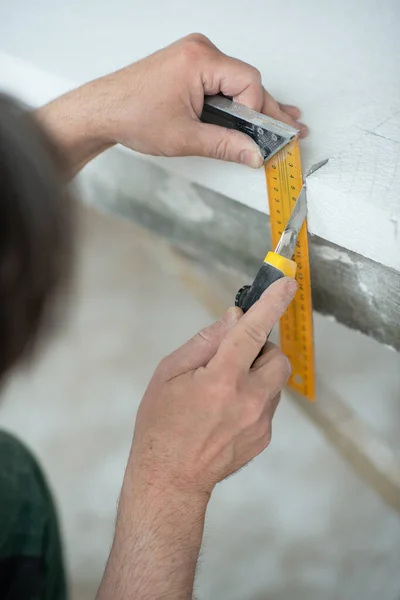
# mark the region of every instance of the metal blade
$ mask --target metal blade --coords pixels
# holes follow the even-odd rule
[[[275,253],[279,254],[287,258],[291,259],[293,256],[298,235],[303,224],[307,216],[307,205],[306,182],[306,178],[315,173],[318,169],[327,164],[329,159],[326,159],[311,166],[306,175],[305,180],[288,222],[275,249]]]
[[[305,177],[305,179],[307,178],[314,173],[323,166],[324,166],[328,163],[329,159],[326,159],[312,165],[309,169]]]
[[[291,259],[294,253],[297,237],[307,215],[307,209],[306,188],[305,183],[302,187],[300,194],[296,202],[288,222],[283,232],[274,253],[279,254],[287,258]]]

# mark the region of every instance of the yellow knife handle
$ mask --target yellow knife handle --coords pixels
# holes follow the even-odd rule
[[[296,274],[297,268],[296,262],[290,259],[286,258],[281,255],[271,251],[269,251],[264,260],[264,264],[268,264],[274,267],[284,274],[281,276],[285,276],[295,278]]]
[[[296,274],[297,265],[294,261],[286,258],[274,252],[268,252],[253,282],[250,286],[244,286],[237,293],[234,305],[238,306],[245,312],[257,301],[265,290],[273,283],[279,279],[286,276],[294,278]]]

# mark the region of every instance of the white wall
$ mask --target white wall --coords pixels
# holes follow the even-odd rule
[[[205,0],[198,2],[175,0],[163,1],[107,0],[36,0],[35,4],[23,0],[2,0],[0,7],[0,80],[0,86],[20,93],[35,103],[43,102],[67,88],[131,62],[189,32],[200,31],[208,36],[224,51],[256,65],[262,72],[266,87],[281,101],[296,103],[303,109],[304,119],[311,128],[310,138],[303,143],[304,166],[329,156],[331,162],[309,183],[309,223],[310,231],[344,247],[400,270],[400,79],[400,2],[396,0],[337,0],[331,3],[312,0],[278,2],[270,0]],[[169,169],[256,208],[268,211],[263,172],[253,172],[243,167],[201,159],[157,159]]]

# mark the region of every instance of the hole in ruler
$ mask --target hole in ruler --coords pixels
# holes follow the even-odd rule
[[[304,380],[302,376],[298,374],[296,374],[293,379],[294,379],[294,382],[298,385],[302,385],[304,382]]]

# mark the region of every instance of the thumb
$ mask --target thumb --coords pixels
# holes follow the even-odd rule
[[[264,162],[259,148],[255,142],[247,135],[238,131],[219,126],[199,122],[194,124],[194,130],[191,138],[193,142],[191,152],[194,155],[207,157],[244,164],[253,168],[260,168]]]
[[[207,365],[215,355],[222,341],[230,330],[237,324],[243,313],[238,307],[231,307],[218,321],[203,329],[179,348],[165,358],[162,362],[162,368],[165,369],[168,380],[169,379]]]

